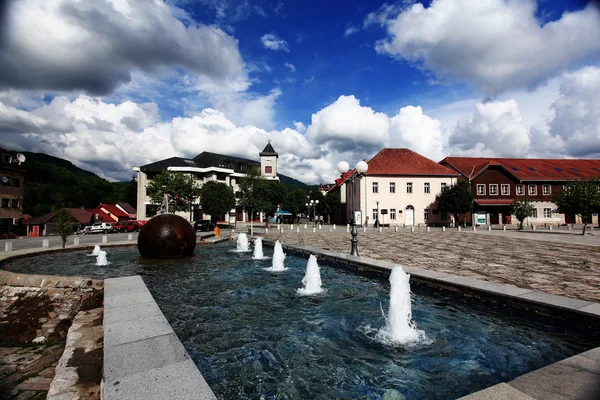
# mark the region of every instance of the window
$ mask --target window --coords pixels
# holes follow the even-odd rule
[[[489,187],[489,194],[492,195],[498,195],[498,185],[496,184],[490,184]]]
[[[9,199],[2,199],[1,203],[1,207],[5,208],[8,207],[9,203]]]
[[[446,183],[441,183],[441,191],[443,192],[445,189],[446,191],[447,185]]]
[[[372,215],[373,221],[377,220],[378,218],[378,209],[373,209],[373,211]]]
[[[372,189],[373,193],[378,193],[378,182],[373,182],[372,185]]]
[[[395,182],[390,182],[389,187],[390,194],[391,193],[395,193]]]
[[[485,195],[486,193],[485,184],[477,184],[477,195]]]
[[[412,182],[408,182],[406,186],[407,195],[408,194],[412,194]]]
[[[11,207],[14,208],[18,208],[19,206],[19,201],[18,199],[15,199],[11,200]]]
[[[430,183],[426,182],[425,184],[424,182],[424,192],[425,194],[429,194],[430,192]]]
[[[396,220],[396,209],[390,209],[390,219],[392,220]]]
[[[545,185],[543,185],[542,188],[543,195],[550,195],[551,193],[551,186],[547,184]]]
[[[510,195],[510,185],[508,184],[502,184],[501,187],[501,194],[504,195]]]
[[[537,208],[534,208],[532,213],[532,217],[535,218],[537,218],[538,217]]]
[[[528,185],[528,194],[531,195],[536,195],[537,193],[537,186],[535,184],[532,184]]]
[[[429,211],[430,211],[427,207],[424,211],[424,219],[427,221],[429,218]]]
[[[516,185],[516,194],[521,196],[525,194],[525,192],[524,185]]]
[[[272,166],[265,166],[265,173],[268,174],[272,173]]]
[[[543,214],[544,218],[551,218],[552,216],[552,212],[550,208],[544,208],[543,210]]]

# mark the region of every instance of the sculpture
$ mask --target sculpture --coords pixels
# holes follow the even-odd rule
[[[163,214],[152,218],[141,228],[138,238],[138,250],[143,257],[154,258],[176,258],[190,256],[193,254],[196,244],[196,234],[193,227],[188,221],[181,217],[173,214]]]

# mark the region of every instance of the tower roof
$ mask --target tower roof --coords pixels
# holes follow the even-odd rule
[[[278,157],[278,154],[274,149],[271,144],[271,141],[269,140],[267,145],[266,146],[263,150],[263,151],[258,154],[261,156],[273,156]]]

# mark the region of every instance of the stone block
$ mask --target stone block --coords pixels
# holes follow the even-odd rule
[[[108,241],[108,236],[104,235],[102,235],[102,243],[107,243]]]
[[[143,292],[119,295],[111,294],[107,297],[105,293],[104,302],[105,306],[116,307],[120,307],[122,306],[152,301],[153,299],[152,295],[147,291]]]
[[[173,331],[167,320],[163,315],[160,315],[141,319],[110,324],[105,326],[105,332],[104,343],[105,349],[122,344],[150,338],[158,336],[172,333]]]
[[[526,299],[534,302],[539,304],[551,306],[571,310],[575,310],[584,307],[590,303],[582,300],[565,297],[563,296],[553,295],[535,291],[531,291],[533,292],[522,294],[517,297],[521,299]]]
[[[8,252],[12,251],[12,242],[6,242],[5,245],[5,251]]]
[[[589,303],[589,304],[582,307],[578,309],[578,311],[583,312],[587,314],[589,314],[600,317],[600,303]]]
[[[161,315],[162,312],[154,300],[148,302],[122,306],[120,307],[107,307],[104,312],[104,324],[106,325],[139,319],[142,319]]]
[[[505,383],[502,383],[474,393],[467,396],[462,397],[458,400],[536,400],[528,395]]]

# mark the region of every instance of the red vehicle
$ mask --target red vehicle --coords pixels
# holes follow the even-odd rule
[[[116,223],[113,223],[113,232],[126,232],[127,230],[127,222],[120,222]]]
[[[138,221],[127,221],[125,224],[125,229],[127,232],[131,232],[138,231],[140,228],[141,227]]]

